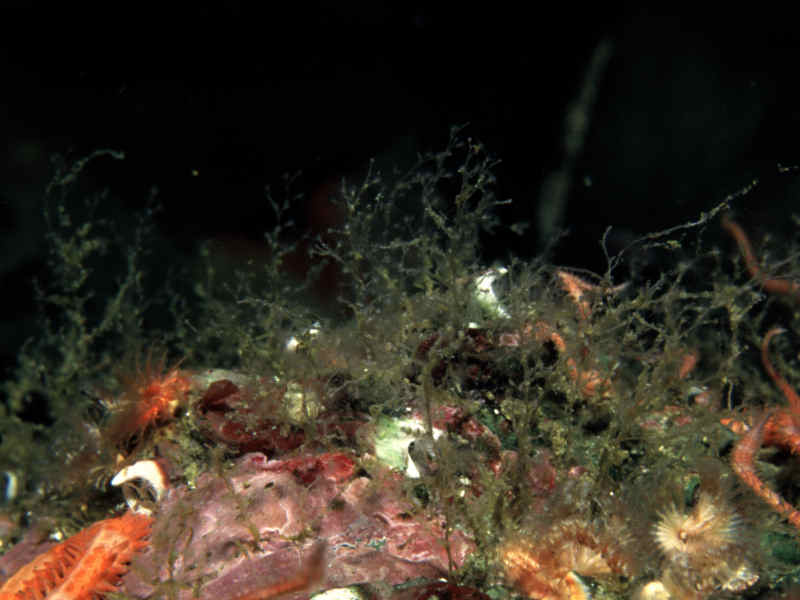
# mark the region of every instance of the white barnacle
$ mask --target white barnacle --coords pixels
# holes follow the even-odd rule
[[[133,512],[144,514],[151,514],[154,506],[162,499],[169,486],[166,470],[161,462],[151,459],[138,461],[120,470],[111,481],[112,486],[121,486],[127,504]]]

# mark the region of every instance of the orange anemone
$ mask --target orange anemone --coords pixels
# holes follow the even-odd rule
[[[165,369],[163,360],[152,362],[148,359],[147,364],[135,374],[119,376],[123,384],[123,392],[120,399],[115,402],[114,416],[105,434],[118,446],[123,447],[134,438],[143,435],[148,429],[171,420],[178,408],[183,402],[191,386],[190,379],[186,373],[177,368]]]

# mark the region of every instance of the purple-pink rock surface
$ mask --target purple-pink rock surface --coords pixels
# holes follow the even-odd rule
[[[270,461],[261,453],[251,453],[238,458],[234,467],[219,474],[206,473],[200,477],[194,490],[184,485],[171,489],[156,511],[150,548],[135,559],[131,570],[124,579],[121,591],[137,598],[165,595],[187,600],[195,597],[221,600],[259,596],[290,582],[308,583],[302,589],[281,597],[304,598],[317,591],[357,584],[394,585],[416,579],[437,579],[447,574],[449,567],[459,567],[475,546],[461,531],[453,531],[445,543],[443,516],[412,505],[404,494],[400,476],[379,466],[368,477],[347,453],[331,453]]]

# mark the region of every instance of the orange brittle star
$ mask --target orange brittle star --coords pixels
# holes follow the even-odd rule
[[[777,493],[771,489],[759,478],[754,465],[755,456],[762,445],[786,448],[793,454],[800,456],[800,397],[789,384],[775,369],[769,360],[768,347],[770,341],[774,336],[785,332],[780,328],[773,328],[766,335],[763,341],[761,351],[764,368],[770,377],[781,390],[789,404],[789,407],[779,407],[767,412],[737,443],[732,453],[732,467],[740,480],[797,528],[800,529],[800,512]]]

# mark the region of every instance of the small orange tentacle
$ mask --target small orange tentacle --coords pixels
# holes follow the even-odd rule
[[[726,216],[722,217],[721,225],[734,239],[738,246],[746,267],[752,278],[761,282],[765,279],[748,237],[740,225]]]
[[[771,417],[771,413],[767,412],[761,419],[758,424],[751,428],[739,441],[734,448],[732,455],[732,468],[741,481],[751,489],[774,509],[788,520],[794,526],[800,530],[800,511],[767,486],[759,477],[754,466],[755,457],[762,444],[765,426]]]
[[[765,369],[770,377],[783,393],[790,405],[792,413],[796,415],[800,415],[800,397],[794,390],[784,377],[779,374],[770,361],[768,353],[768,346],[772,338],[785,332],[786,330],[779,327],[774,327],[768,331],[763,340],[761,351],[762,362]]]
[[[749,274],[755,280],[768,292],[792,297],[796,301],[800,301],[800,283],[784,279],[767,277],[760,266],[748,237],[740,225],[725,216],[722,220],[721,225],[736,241]]]

